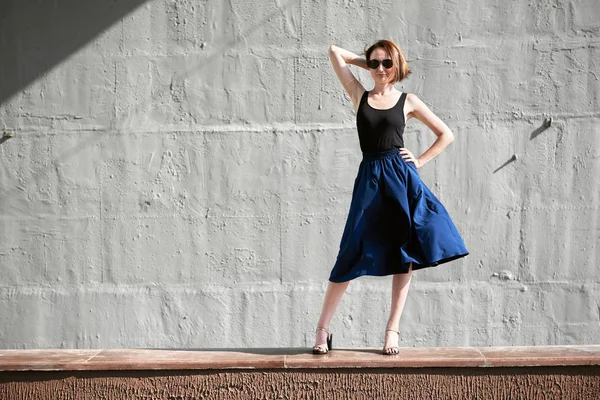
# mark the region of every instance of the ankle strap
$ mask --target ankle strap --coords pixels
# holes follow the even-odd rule
[[[329,333],[328,329],[321,327],[317,327],[316,332],[320,331],[324,331],[328,333],[329,335]]]
[[[398,333],[396,334],[400,334],[399,330],[391,329],[387,329],[384,331],[392,331]]]

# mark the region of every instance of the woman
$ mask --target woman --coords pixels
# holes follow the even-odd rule
[[[336,262],[331,272],[324,302],[316,333],[316,344],[313,348],[314,354],[326,354],[331,348],[331,335],[328,330],[330,320],[350,280],[363,275],[393,275],[391,309],[385,332],[383,355],[398,354],[399,322],[407,295],[413,270],[430,267],[468,255],[463,241],[444,207],[419,178],[417,170],[438,155],[454,138],[449,128],[415,95],[400,92],[393,86],[411,73],[401,50],[392,41],[382,40],[372,45],[365,53],[365,58],[332,45],[329,50],[329,56],[336,74],[352,101],[356,115],[358,135],[363,157],[354,186],[352,199]],[[425,124],[437,137],[431,147],[417,158],[403,145],[404,122],[414,117]],[[348,64],[368,69],[375,83],[372,91],[366,91],[349,69]]]

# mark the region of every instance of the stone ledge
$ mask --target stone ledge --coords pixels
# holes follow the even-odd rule
[[[302,348],[274,349],[110,349],[84,350],[46,349],[34,350],[0,350],[0,371],[74,371],[157,370],[212,370],[235,369],[271,369],[368,368],[425,368],[448,367],[505,367],[600,366],[600,345],[566,346],[462,347],[401,348],[399,355],[383,356],[380,349],[366,348],[336,348],[327,355],[311,355],[310,349]]]

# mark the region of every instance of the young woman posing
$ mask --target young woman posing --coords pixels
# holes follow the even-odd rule
[[[328,52],[334,71],[351,99],[355,110],[359,141],[363,156],[354,186],[352,199],[336,262],[332,270],[316,332],[315,354],[326,354],[331,348],[332,336],[328,329],[331,319],[350,280],[363,275],[387,276],[393,274],[391,310],[385,331],[383,355],[398,354],[399,322],[406,299],[413,270],[434,266],[469,255],[463,241],[445,208],[420,179],[417,170],[435,157],[454,140],[453,132],[416,95],[400,92],[393,86],[408,76],[410,70],[402,52],[397,45],[388,40],[380,40],[368,48],[364,58],[351,52],[332,45]],[[416,118],[427,126],[437,137],[429,149],[417,158],[404,146],[403,135],[405,124],[410,118]],[[350,70],[348,64],[368,69],[375,84],[371,91],[366,91]]]

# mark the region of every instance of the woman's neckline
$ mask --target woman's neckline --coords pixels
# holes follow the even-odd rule
[[[400,95],[398,99],[395,104],[391,107],[390,108],[382,109],[376,108],[370,105],[368,100],[370,91],[365,91],[367,94],[366,100],[367,106],[368,106],[372,109],[378,111],[386,111],[391,110],[396,107],[399,103],[401,98],[402,98],[403,93],[404,92],[400,91]]]

